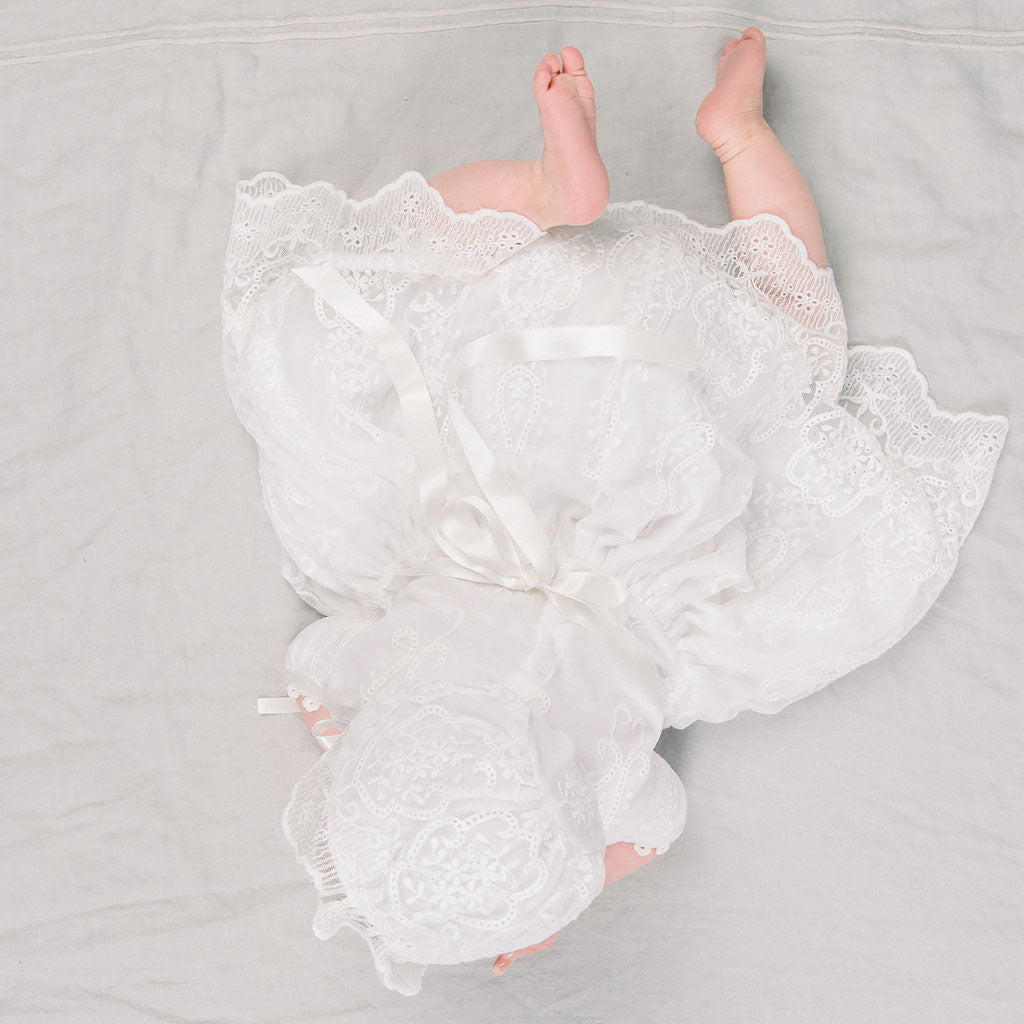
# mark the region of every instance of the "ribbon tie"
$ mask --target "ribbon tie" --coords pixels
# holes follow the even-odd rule
[[[506,330],[484,335],[467,344],[450,361],[445,384],[449,417],[482,495],[449,495],[447,462],[427,384],[408,342],[390,322],[378,314],[328,263],[291,268],[324,302],[363,331],[375,343],[395,388],[408,428],[408,436],[417,470],[423,519],[432,537],[448,558],[436,558],[394,573],[382,582],[386,585],[397,576],[444,575],[521,590],[541,590],[565,617],[604,634],[634,669],[648,668],[652,657],[627,627],[629,591],[621,581],[570,558],[557,559],[547,535],[524,497],[508,478],[459,403],[455,383],[468,368],[485,363],[616,356],[646,360],[689,371],[697,366],[697,351],[692,339],[669,338],[656,332],[613,325],[588,325]]]
[[[375,343],[393,382],[408,425],[408,435],[418,472],[424,522],[448,559],[435,559],[404,570],[398,575],[408,577],[437,574],[502,585],[517,590],[541,589],[565,617],[598,631],[610,620],[623,626],[628,616],[628,589],[617,579],[590,569],[574,559],[558,560],[541,524],[520,492],[512,484],[458,402],[455,384],[465,370],[484,363],[612,356],[638,358],[690,371],[697,365],[695,347],[655,332],[613,325],[552,327],[501,331],[485,335],[464,346],[449,363],[445,386],[451,423],[486,501],[475,495],[449,496],[447,464],[426,382],[409,344],[390,322],[378,314],[329,264],[323,263],[291,270],[337,312],[357,326]],[[478,520],[468,523],[462,513],[468,508]]]

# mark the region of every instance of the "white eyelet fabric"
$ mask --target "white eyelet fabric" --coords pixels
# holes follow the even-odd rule
[[[315,694],[346,726],[340,739],[297,785],[284,817],[286,834],[322,895],[313,930],[323,939],[347,925],[365,936],[385,985],[411,994],[426,964],[460,963],[541,942],[580,914],[603,887],[605,846],[631,840],[665,852],[686,824],[686,794],[676,774],[653,751],[663,724],[658,708],[662,682],[653,666],[647,681],[627,679],[598,635],[557,615],[539,594],[452,579],[425,577],[409,582],[383,616],[353,621],[330,615],[304,629],[289,648],[285,670],[291,691]],[[575,688],[581,699],[568,703],[564,695]]]
[[[987,496],[1008,429],[1006,417],[939,409],[909,351],[899,347],[848,346],[847,327],[831,269],[816,267],[783,220],[767,213],[715,229],[645,202],[613,203],[594,224],[543,231],[522,216],[491,210],[455,215],[419,173],[410,171],[361,202],[324,182],[299,187],[271,171],[238,183],[222,298],[226,382],[238,417],[257,443],[265,507],[283,548],[283,574],[301,597],[325,616],[296,638],[286,658],[287,682],[351,724],[297,788],[285,817],[288,834],[322,895],[314,930],[324,938],[346,924],[365,935],[386,985],[412,994],[427,963],[457,963],[539,941],[579,914],[600,887],[599,845],[623,841],[664,852],[685,825],[683,784],[653,749],[664,726],[724,721],[747,709],[772,714],[886,651],[922,618],[945,585]],[[618,356],[473,366],[461,379],[457,401],[539,519],[556,552],[621,581],[630,593],[629,630],[650,649],[650,671],[627,675],[598,635],[562,618],[536,593],[428,576],[399,587],[388,581],[439,552],[417,516],[419,495],[404,415],[378,353],[363,332],[310,292],[289,270],[325,261],[407,339],[427,383],[454,482],[468,492],[472,483],[447,415],[446,368],[460,350],[487,332],[568,325],[623,325],[696,340],[700,358],[695,372]]]
[[[313,931],[326,940],[344,925],[354,928],[366,937],[379,972],[387,986],[412,995],[427,964],[453,964],[488,957],[538,942],[578,917],[604,884],[604,834],[591,780],[564,733],[552,731],[541,714],[484,678],[432,684],[384,701],[368,700],[345,732],[343,741],[324,754],[296,789],[285,816],[286,834],[315,880],[322,897]]]

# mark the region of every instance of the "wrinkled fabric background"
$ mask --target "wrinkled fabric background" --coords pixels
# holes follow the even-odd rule
[[[1024,995],[1024,807],[1021,481],[1024,365],[1022,288],[1024,16],[1015,6],[936,0],[757,3],[756,10],[653,2],[464,4],[197,0],[47,5],[7,0],[0,35],[2,464],[0,622],[0,1019],[15,1022],[569,1021],[578,1022],[1014,1022]],[[754,23],[767,34],[766,115],[814,191],[854,344],[909,347],[942,408],[1008,414],[1011,429],[992,489],[951,581],[927,617],[886,655],[778,714],[665,732],[659,747],[688,788],[690,822],[667,856],[608,889],[551,947],[495,978],[486,962],[430,970],[414,1000],[383,989],[355,932],[320,943],[309,928],[316,896],[280,832],[280,816],[295,781],[319,754],[297,716],[257,717],[256,697],[281,693],[284,649],[315,616],[278,574],[279,549],[261,504],[255,448],[233,413],[222,378],[219,296],[235,180],[276,169],[298,184],[324,179],[363,199],[410,167],[428,176],[470,159],[532,159],[541,153],[531,71],[545,51],[578,45],[598,93],[598,135],[616,202],[641,198],[716,225],[729,219],[721,168],[692,126],[724,41]]]

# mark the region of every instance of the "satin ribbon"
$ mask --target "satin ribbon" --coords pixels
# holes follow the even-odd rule
[[[486,501],[475,495],[449,496],[447,464],[427,386],[412,350],[397,329],[363,300],[328,263],[291,270],[337,312],[360,328],[376,345],[393,382],[408,425],[408,436],[418,473],[423,521],[449,560],[436,559],[402,571],[401,577],[440,574],[522,590],[541,589],[564,616],[590,628],[601,629],[610,620],[623,625],[628,615],[628,591],[619,580],[590,569],[574,559],[557,560],[545,531],[526,501],[506,475],[457,400],[456,381],[468,368],[486,363],[612,356],[643,359],[689,371],[698,365],[695,347],[654,332],[618,326],[571,326],[500,331],[482,336],[462,348],[450,362],[445,383],[450,421]],[[484,522],[467,522],[464,514],[467,508]]]
[[[293,272],[339,314],[361,329],[376,346],[394,385],[408,428],[408,438],[417,470],[423,522],[447,558],[436,558],[407,568],[381,581],[386,586],[395,578],[442,575],[523,590],[541,590],[565,618],[604,634],[633,670],[649,670],[653,657],[627,626],[629,591],[619,580],[589,568],[574,558],[557,559],[548,537],[529,504],[507,476],[457,400],[456,382],[466,370],[485,363],[596,357],[624,357],[651,361],[682,370],[696,369],[699,355],[691,338],[669,338],[656,332],[614,325],[548,327],[500,331],[484,335],[464,346],[450,362],[445,383],[449,417],[482,495],[450,495],[447,463],[426,381],[407,341],[390,322],[378,314],[328,263],[292,268]]]
[[[292,680],[287,687],[288,696],[278,697],[262,697],[257,699],[257,711],[259,715],[270,714],[301,713],[302,709],[313,712],[323,705],[318,698],[326,696],[326,692],[322,686],[305,676],[286,672],[286,676],[290,676]],[[355,714],[354,709],[344,709],[350,714],[318,720],[311,727],[311,733],[322,750],[328,750],[340,740]],[[323,735],[331,727],[338,731],[333,735]]]

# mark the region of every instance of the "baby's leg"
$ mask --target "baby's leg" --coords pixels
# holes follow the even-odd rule
[[[772,213],[786,221],[794,235],[805,244],[810,258],[819,266],[827,266],[824,238],[814,202],[806,182],[763,117],[762,96],[766,46],[763,34],[755,27],[747,27],[739,39],[728,40],[716,69],[716,86],[703,102],[696,115],[696,128],[701,137],[712,146],[722,163],[732,220],[743,219],[759,213]]]
[[[569,45],[561,50],[562,60],[549,52],[534,69],[533,87],[543,131],[543,154],[535,161],[480,161],[456,167],[429,178],[427,183],[438,190],[449,208],[461,214],[483,208],[520,213],[544,230],[561,224],[576,225],[593,222],[603,213],[610,195],[607,171],[597,149],[594,90],[584,70],[582,53]]]

